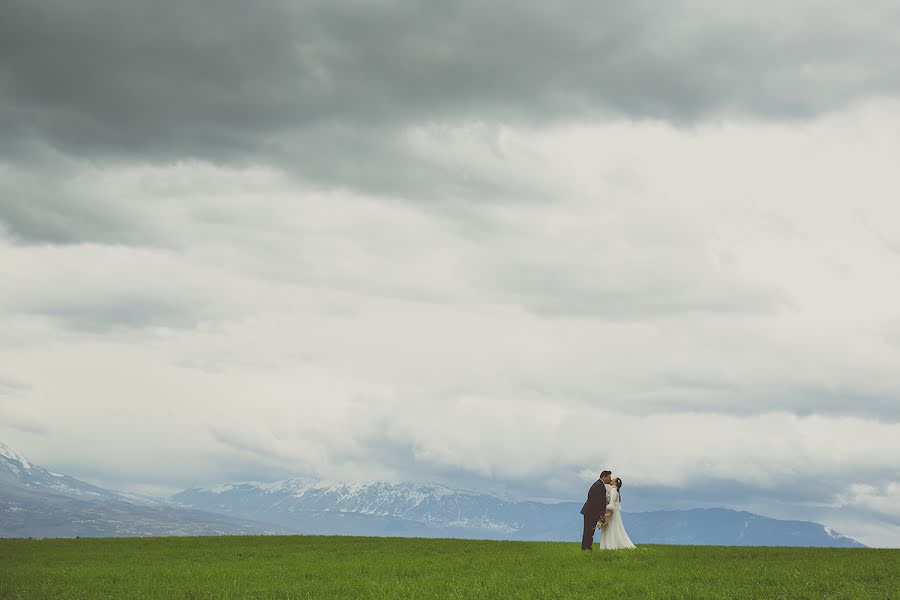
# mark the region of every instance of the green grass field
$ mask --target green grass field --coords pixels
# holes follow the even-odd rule
[[[900,550],[703,547],[693,546],[645,546],[633,551],[581,553],[577,543],[551,543],[418,539],[286,536],[278,537],[133,538],[126,539],[0,540],[0,598],[415,598],[848,598],[900,598]]]

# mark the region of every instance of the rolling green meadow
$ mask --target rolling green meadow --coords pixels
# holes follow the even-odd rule
[[[518,542],[429,539],[304,536],[235,536],[213,537],[0,540],[0,598],[166,598],[424,598],[828,598],[900,598],[900,550],[807,548],[678,546],[649,545],[632,551],[581,553],[578,543]]]

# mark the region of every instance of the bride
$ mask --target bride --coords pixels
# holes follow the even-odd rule
[[[616,477],[609,489],[607,505],[606,509],[607,513],[606,524],[602,529],[600,544],[600,550],[634,549],[636,546],[632,542],[626,532],[623,524],[620,507],[621,499],[620,491],[622,486],[622,480]]]

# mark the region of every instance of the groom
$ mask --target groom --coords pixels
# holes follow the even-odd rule
[[[611,471],[605,470],[600,474],[600,478],[593,484],[589,490],[587,499],[580,512],[584,517],[584,527],[581,547],[582,551],[592,551],[593,537],[594,531],[600,519],[605,518],[607,502],[606,491],[606,485],[612,483],[610,477]]]

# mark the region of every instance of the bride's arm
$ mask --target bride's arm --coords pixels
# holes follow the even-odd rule
[[[619,491],[612,489],[610,493],[609,503],[606,508],[607,512],[613,512],[616,508],[617,492]]]

